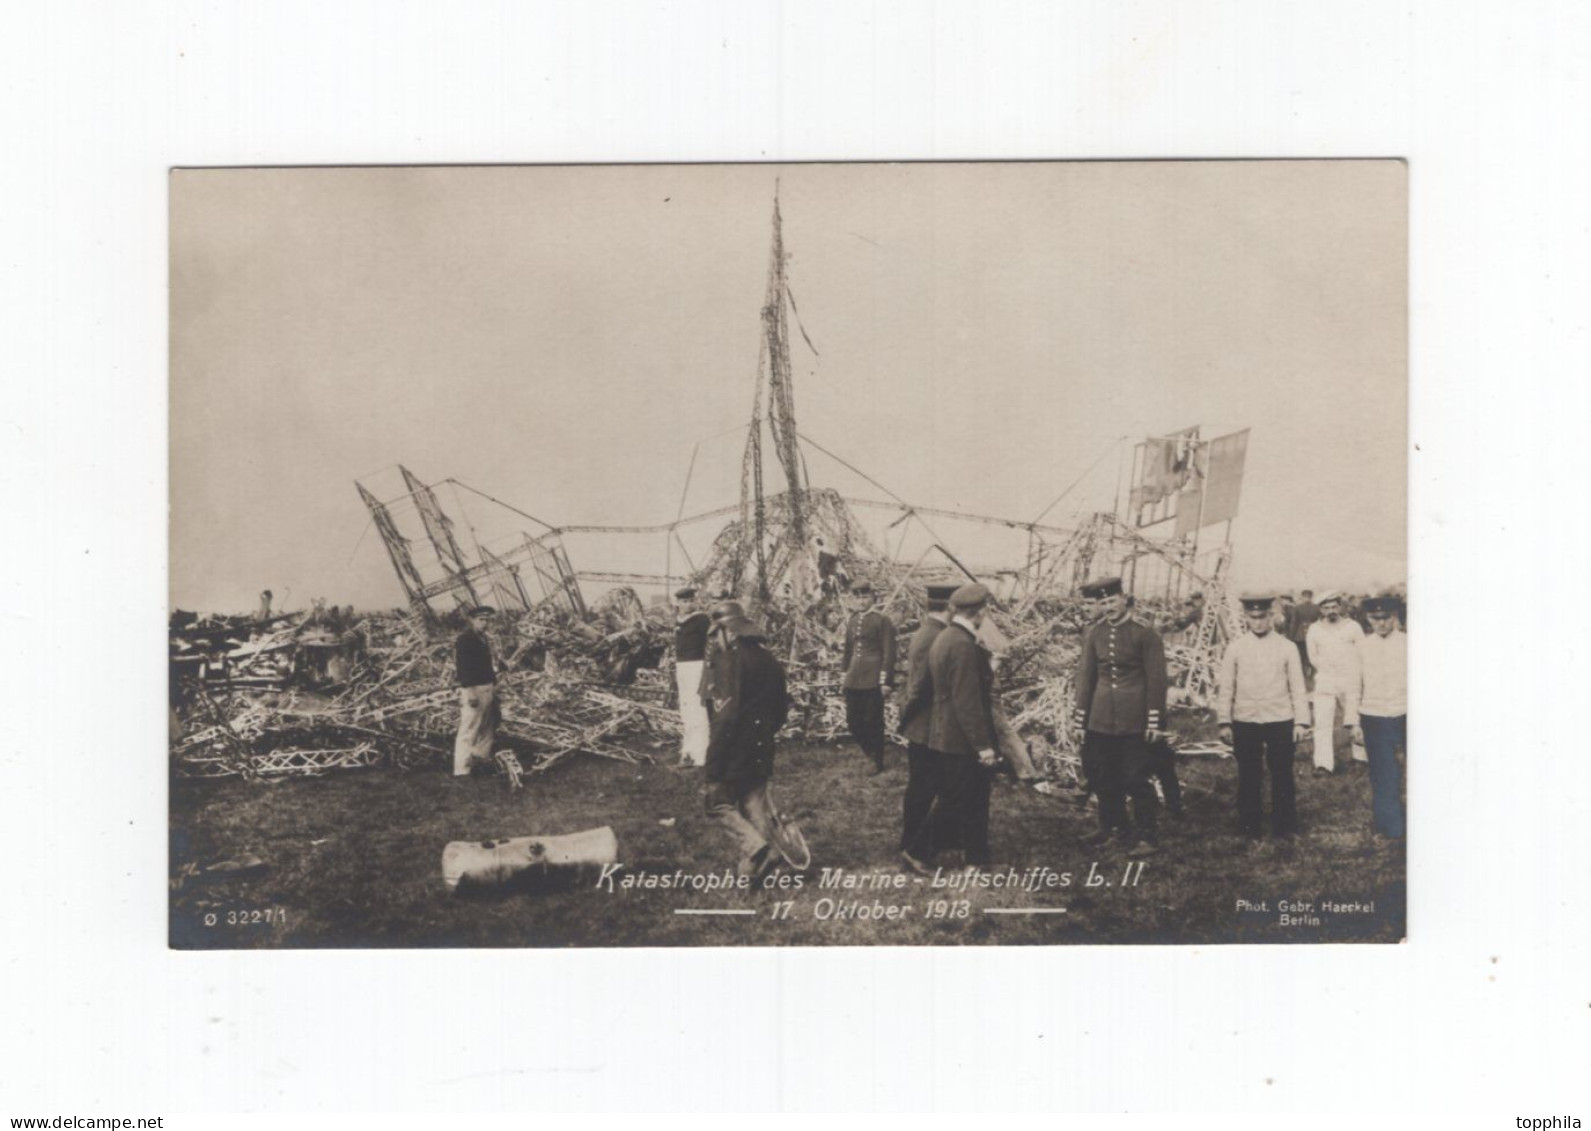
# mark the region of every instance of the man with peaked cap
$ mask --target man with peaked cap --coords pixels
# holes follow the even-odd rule
[[[949,598],[957,587],[952,585],[931,585],[926,588],[927,614],[908,645],[906,699],[900,714],[900,731],[907,740],[908,779],[905,791],[901,854],[908,866],[919,873],[930,874],[932,859],[942,845],[936,840],[934,814],[941,782],[940,757],[928,746],[934,697],[929,661],[932,646],[949,621]]]
[[[709,614],[709,625],[699,695],[710,720],[728,694],[727,689],[730,682],[730,660],[725,649],[728,639],[725,626],[731,620],[745,617],[744,609],[741,603],[722,595]]]
[[[469,609],[468,616],[469,625],[457,638],[455,644],[456,677],[460,690],[460,717],[455,743],[453,770],[454,776],[468,775],[473,761],[490,761],[500,714],[495,685],[495,668],[486,630],[495,611],[491,606],[479,605]]]
[[[875,774],[883,770],[885,745],[884,690],[893,685],[896,647],[895,627],[878,608],[871,584],[864,581],[853,586],[850,592],[853,610],[847,620],[842,662],[844,673],[842,684],[845,700],[848,729],[862,751],[872,760]]]
[[[1162,728],[1168,689],[1164,646],[1157,632],[1131,618],[1119,576],[1090,581],[1083,589],[1098,600],[1103,617],[1084,637],[1077,674],[1074,721],[1084,732],[1084,760],[1100,799],[1100,830],[1090,841],[1101,844],[1115,834],[1134,843],[1128,854],[1145,857],[1157,851],[1157,799],[1149,778],[1154,764],[1150,744],[1165,741],[1169,734]],[[1126,807],[1129,796],[1133,801],[1131,821]]]
[[[789,704],[784,670],[777,659],[763,646],[764,634],[759,625],[742,616],[728,618],[722,626],[729,673],[727,692],[713,718],[706,762],[704,801],[707,816],[721,827],[740,848],[738,875],[756,877],[765,873],[775,864],[771,842],[775,834],[773,809],[768,797],[768,783],[772,776],[775,736],[786,720]]]
[[[1238,820],[1242,835],[1257,839],[1261,836],[1263,816],[1262,781],[1267,767],[1271,778],[1271,835],[1284,838],[1295,834],[1298,826],[1293,768],[1295,745],[1306,733],[1307,702],[1302,667],[1293,644],[1273,630],[1273,593],[1249,592],[1241,597],[1247,631],[1230,642],[1222,656],[1218,684],[1217,715],[1220,739],[1232,745],[1238,770]]]
[[[1405,835],[1405,815],[1397,750],[1407,746],[1407,635],[1398,628],[1398,615],[1402,602],[1393,594],[1365,598],[1362,606],[1373,631],[1359,645],[1361,656],[1361,690],[1359,698],[1359,721],[1353,736],[1366,747],[1372,795],[1373,828],[1378,834],[1396,839]]]
[[[700,696],[710,619],[703,609],[696,588],[686,585],[675,592],[676,620],[674,643],[675,670],[682,729],[680,762],[684,767],[705,765],[709,721],[705,705]]]
[[[936,828],[943,827],[947,840],[961,845],[965,864],[980,866],[989,864],[989,805],[992,774],[997,761],[992,695],[993,675],[988,653],[977,643],[977,634],[991,595],[984,585],[973,583],[956,588],[949,598],[951,621],[931,643],[928,665],[934,700],[929,723],[928,746],[939,758],[940,785]]]
[[[1320,619],[1310,626],[1306,634],[1306,647],[1315,678],[1311,699],[1313,710],[1313,761],[1316,774],[1329,774],[1335,770],[1335,735],[1338,716],[1351,733],[1358,723],[1357,698],[1361,680],[1359,646],[1365,635],[1358,623],[1345,615],[1344,602],[1340,593],[1328,591],[1319,598]],[[1353,761],[1368,761],[1362,745],[1353,745]]]

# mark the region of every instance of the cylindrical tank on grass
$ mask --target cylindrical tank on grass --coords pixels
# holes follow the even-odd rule
[[[607,826],[561,836],[527,837],[480,841],[458,841],[447,844],[442,855],[443,880],[451,892],[508,888],[531,890],[541,887],[553,887],[578,875],[580,870],[618,862],[617,835]]]

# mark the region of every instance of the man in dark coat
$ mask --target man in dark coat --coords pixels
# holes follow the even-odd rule
[[[884,690],[893,686],[896,651],[896,632],[893,625],[876,606],[872,586],[863,581],[852,588],[853,610],[847,622],[842,664],[844,671],[843,685],[848,729],[863,752],[872,759],[875,774],[883,771],[885,745]]]
[[[1305,589],[1301,594],[1303,600],[1292,607],[1290,620],[1287,629],[1287,636],[1295,645],[1300,655],[1301,666],[1307,678],[1312,672],[1307,649],[1307,634],[1309,626],[1321,619],[1321,611],[1313,599],[1314,595],[1313,590]]]
[[[1084,587],[1098,594],[1104,616],[1085,636],[1078,667],[1074,720],[1084,731],[1084,762],[1093,765],[1100,802],[1101,829],[1091,841],[1101,844],[1115,834],[1135,842],[1129,854],[1143,857],[1157,851],[1156,794],[1149,780],[1152,763],[1150,745],[1168,738],[1161,726],[1169,688],[1163,644],[1157,632],[1132,619],[1119,577],[1095,580]],[[1133,820],[1128,821],[1127,798],[1133,798]]]
[[[907,865],[919,873],[931,874],[928,863],[942,845],[936,840],[933,813],[940,786],[940,758],[928,745],[934,697],[929,662],[931,647],[948,622],[948,601],[956,586],[930,585],[926,592],[928,611],[909,644],[906,701],[901,710],[900,731],[907,740],[908,778],[905,794],[901,854]]]
[[[717,690],[727,694],[712,720],[706,767],[704,799],[707,815],[733,839],[740,850],[739,875],[757,877],[767,871],[773,863],[774,816],[766,791],[772,774],[775,734],[786,722],[789,704],[784,670],[776,658],[763,646],[763,631],[753,622],[740,616],[725,622],[728,686]]]
[[[711,611],[709,627],[705,647],[699,694],[710,718],[717,710],[721,701],[727,699],[730,682],[729,657],[726,649],[727,637],[725,627],[729,621],[744,617],[744,608],[737,600],[721,599]]]
[[[993,676],[988,653],[977,644],[977,633],[991,594],[985,586],[974,583],[959,587],[949,598],[952,620],[933,642],[929,651],[929,670],[934,699],[929,728],[928,745],[939,758],[940,788],[937,822],[942,822],[948,836],[961,844],[966,865],[988,865],[990,783],[997,760],[992,698]]]

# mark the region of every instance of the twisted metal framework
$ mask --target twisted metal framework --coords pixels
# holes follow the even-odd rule
[[[538,537],[526,532],[520,545],[500,555],[479,548],[479,562],[468,562],[432,488],[402,467],[404,479],[444,576],[426,582],[388,508],[360,484],[359,488],[411,604],[430,619],[430,599],[449,594],[459,603],[476,602],[476,592],[490,592],[499,602],[533,608],[550,601],[587,616],[579,581],[670,586],[683,580],[702,588],[759,598],[764,605],[776,597],[798,618],[812,611],[819,586],[813,535],[822,534],[853,576],[866,577],[894,597],[914,578],[921,583],[928,574],[975,577],[929,522],[941,518],[1026,532],[1027,550],[1020,568],[992,571],[1016,576],[1017,612],[1029,612],[1042,597],[1071,595],[1096,569],[1120,569],[1135,590],[1140,559],[1164,564],[1168,598],[1191,580],[1211,596],[1210,631],[1201,630],[1196,650],[1206,659],[1228,632],[1224,577],[1231,546],[1225,546],[1212,575],[1199,573],[1196,542],[1150,540],[1117,512],[1094,512],[1073,528],[1045,524],[1042,519],[1126,438],[1117,440],[1035,520],[1026,521],[914,505],[797,430],[790,348],[790,318],[799,319],[787,276],[780,201],[776,187],[771,220],[772,230],[751,415],[741,458],[739,502],[686,517],[683,496],[674,522],[652,525],[553,525],[454,480],[445,479],[546,528]],[[575,572],[569,562],[560,537],[571,534],[664,534],[668,559],[665,574]],[[916,523],[929,537],[929,548],[913,563],[901,561],[871,546],[852,508],[886,509],[899,513],[891,528]],[[848,498],[833,490],[813,491],[805,469],[803,442],[889,495],[889,500]],[[686,550],[679,532],[692,524],[731,517],[699,565]],[[765,491],[762,433],[765,421],[786,483],[782,492]],[[521,581],[521,566],[528,564],[540,588],[539,599]],[[689,572],[675,575],[672,552],[678,544]]]

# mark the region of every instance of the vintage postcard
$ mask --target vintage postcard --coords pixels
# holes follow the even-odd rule
[[[1397,942],[1406,936],[1407,593],[1407,168],[1395,160],[180,169],[170,175],[170,945],[185,949]]]

